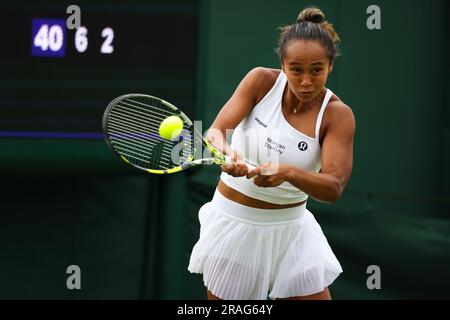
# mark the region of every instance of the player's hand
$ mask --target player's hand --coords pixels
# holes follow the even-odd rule
[[[284,164],[263,164],[247,173],[246,177],[249,179],[253,178],[254,184],[260,187],[275,187],[286,181],[288,177],[290,172],[291,166]]]
[[[235,152],[234,151],[230,157],[233,163],[229,164],[225,164],[221,165],[221,168],[223,172],[225,172],[234,177],[238,177],[245,176],[248,172],[248,168],[246,164],[242,161],[240,156]]]

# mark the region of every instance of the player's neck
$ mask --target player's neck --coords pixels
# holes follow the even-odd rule
[[[306,113],[316,108],[320,108],[321,104],[323,100],[324,94],[326,90],[323,88],[321,92],[313,99],[309,101],[299,100],[287,87],[287,89],[284,95],[283,104],[288,112],[294,114]]]

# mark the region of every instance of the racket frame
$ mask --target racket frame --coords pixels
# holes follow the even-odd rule
[[[133,93],[122,95],[117,97],[110,102],[104,112],[102,120],[102,128],[105,141],[108,146],[121,160],[135,168],[154,174],[170,174],[182,171],[195,166],[202,165],[220,165],[231,162],[230,158],[222,153],[210,144],[194,126],[191,120],[178,108],[169,102],[158,97],[144,94]],[[150,169],[142,167],[131,162],[117,151],[112,144],[110,140],[110,136],[107,131],[110,112],[118,102],[127,99],[136,98],[134,97],[150,98],[158,101],[172,110],[177,116],[181,117],[188,127],[192,128],[193,139],[197,139],[201,136],[201,142],[202,146],[209,150],[212,156],[212,157],[193,160],[196,152],[195,147],[199,141],[194,141],[193,152],[182,164],[168,169]]]

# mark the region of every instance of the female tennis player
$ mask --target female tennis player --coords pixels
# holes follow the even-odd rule
[[[306,205],[308,195],[322,202],[333,203],[341,196],[351,174],[355,121],[352,110],[325,86],[338,54],[339,38],[332,25],[324,20],[324,14],[318,8],[306,8],[299,15],[295,24],[283,28],[280,34],[278,52],[281,62],[281,69],[255,68],[245,76],[230,99],[222,108],[207,134],[207,138],[217,148],[235,159],[235,163],[223,165],[220,180],[212,201],[203,205],[199,212],[200,238],[193,249],[188,269],[194,273],[202,273],[209,299],[331,299],[328,287],[343,270],[331,249],[320,227]],[[259,152],[256,159],[250,155],[250,159],[262,165],[250,171],[241,159],[249,156],[246,149],[257,146]],[[235,128],[231,143],[227,146],[226,131]],[[251,131],[259,134],[247,135]]]

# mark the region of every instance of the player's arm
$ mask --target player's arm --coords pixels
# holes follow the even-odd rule
[[[295,167],[281,164],[278,169],[277,173],[273,175],[260,175],[260,168],[255,169],[246,176],[250,178],[255,175],[259,175],[253,180],[255,184],[265,187],[275,186],[280,184],[285,180],[300,189],[312,197],[323,202],[333,203],[339,199],[351,175],[353,160],[353,144],[355,129],[355,121],[354,116],[350,108],[340,101],[337,106],[331,110],[331,118],[322,144],[321,163],[321,171],[318,173],[311,173]]]
[[[218,150],[225,154],[232,156],[232,153],[226,141],[227,130],[232,130],[244,119],[255,105],[260,99],[261,91],[261,87],[264,87],[264,82],[266,82],[268,70],[264,68],[254,68],[244,77],[231,97],[222,108],[208,131],[206,137]]]
[[[234,93],[220,111],[208,132],[206,137],[211,144],[223,153],[230,156],[235,162],[234,164],[221,165],[222,170],[235,177],[247,175],[248,167],[242,162],[238,160],[242,157],[231,149],[227,142],[227,130],[232,130],[248,115],[251,110],[263,97],[273,84],[271,82],[274,74],[271,70],[263,68],[255,68],[246,75],[240,83]]]
[[[313,174],[298,170],[293,171],[288,181],[309,195],[318,200],[330,203],[334,203],[340,198],[349,179],[352,171],[353,159],[353,144],[355,129],[355,121],[353,113],[350,108],[342,103],[340,103],[339,107],[334,110],[333,117],[322,143],[321,164],[321,172]]]

